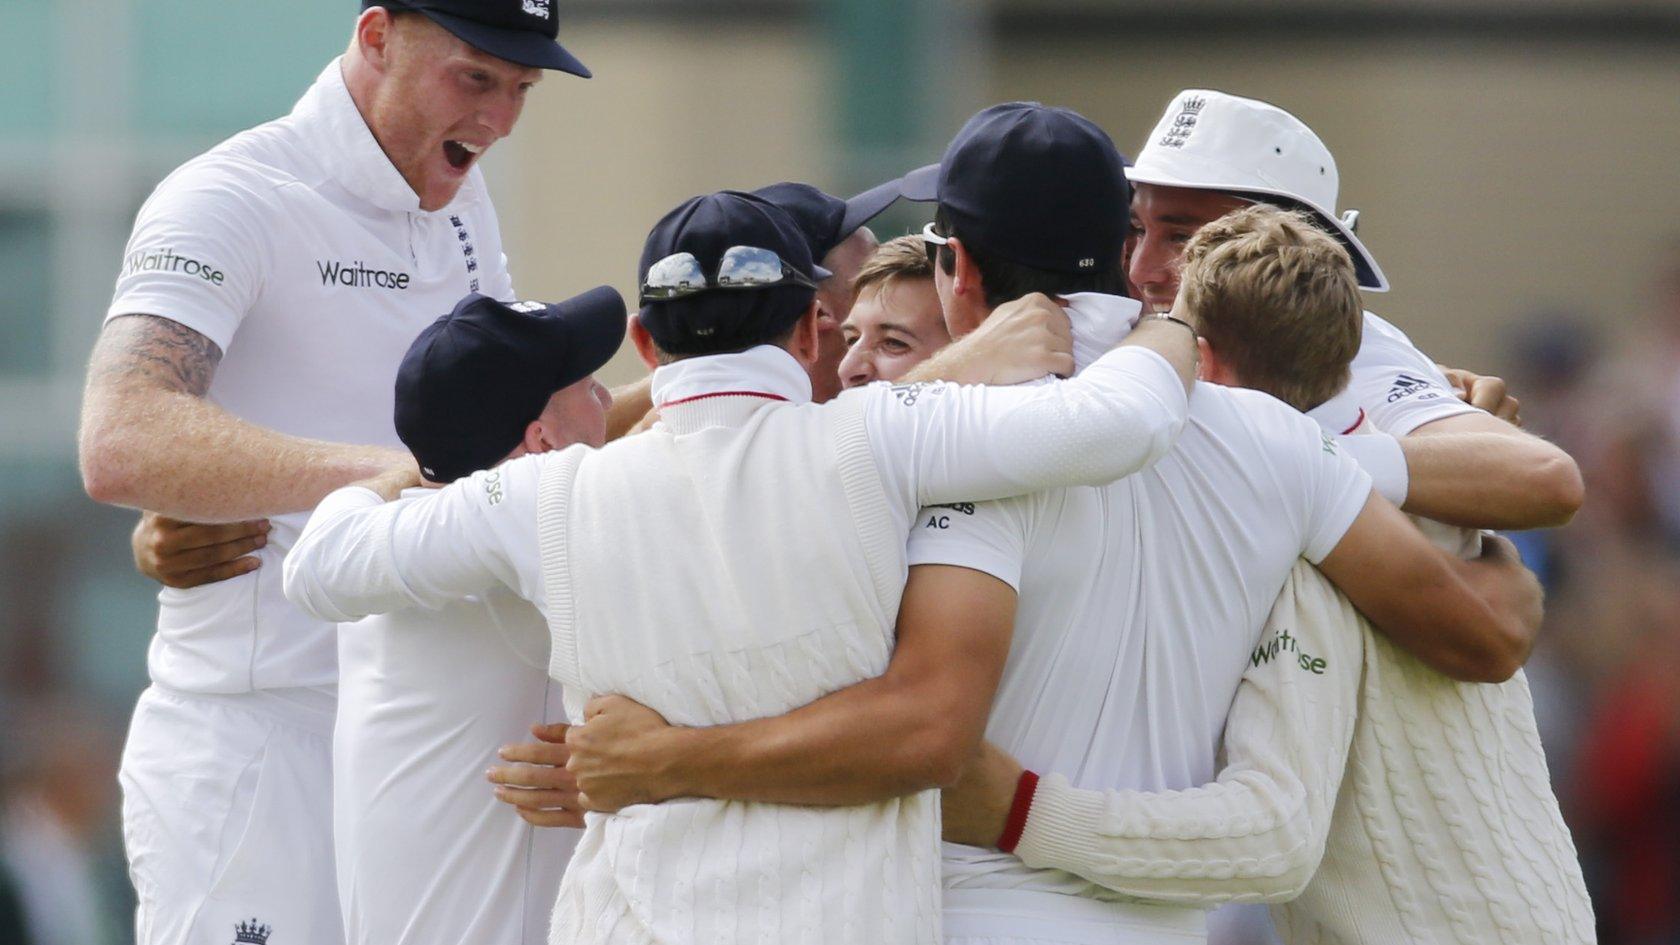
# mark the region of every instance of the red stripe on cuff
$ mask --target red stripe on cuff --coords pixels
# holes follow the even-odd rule
[[[1013,852],[1019,842],[1024,831],[1039,778],[1037,774],[1029,770],[1023,770],[1017,783],[1016,790],[1006,822],[1004,830],[996,845],[998,849],[1004,852]]]

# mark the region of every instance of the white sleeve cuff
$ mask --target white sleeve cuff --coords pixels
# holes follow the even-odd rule
[[[1105,796],[1100,792],[1075,790],[1065,776],[1052,772],[1040,777],[1031,801],[1026,822],[1014,852],[1027,866],[1039,869],[1053,868],[1075,872],[1102,858],[1095,839],[1105,814]]]
[[[1403,506],[1409,491],[1409,468],[1399,439],[1385,433],[1374,432],[1338,436],[1337,442],[1372,478],[1373,486],[1383,497],[1398,507]]]

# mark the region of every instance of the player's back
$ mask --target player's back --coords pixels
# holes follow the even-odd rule
[[[911,563],[971,563],[1017,585],[1020,598],[1011,650],[990,717],[986,736],[1033,770],[1064,773],[1080,788],[1179,790],[1210,780],[1227,711],[1246,663],[1255,658],[1298,659],[1299,653],[1257,653],[1258,634],[1292,566],[1303,555],[1316,562],[1335,545],[1369,497],[1369,480],[1309,419],[1265,394],[1202,384],[1191,394],[1189,423],[1174,448],[1156,466],[1105,487],[1062,489],[962,509],[925,511],[912,540]],[[1013,857],[948,844],[945,882],[952,888],[1026,888],[1099,898],[1113,897],[1071,874],[1029,870]],[[995,574],[986,558],[1019,561],[1019,574]],[[947,528],[927,528],[941,514]]]
[[[571,449],[548,461],[539,498],[539,518],[554,656],[550,671],[566,685],[569,712],[591,693],[621,692],[659,711],[674,724],[709,725],[780,714],[885,670],[905,568],[902,526],[894,526],[863,428],[861,397],[799,407],[737,394],[663,407],[658,427],[595,452]],[[937,795],[925,792],[872,805],[825,809],[693,799],[629,808],[608,817],[591,816],[563,885],[555,922],[557,941],[686,941],[923,942],[937,936]]]

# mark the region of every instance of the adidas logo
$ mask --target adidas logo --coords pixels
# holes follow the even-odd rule
[[[1394,403],[1404,398],[1433,388],[1434,384],[1428,380],[1420,378],[1404,373],[1399,373],[1396,378],[1387,395],[1387,403]]]

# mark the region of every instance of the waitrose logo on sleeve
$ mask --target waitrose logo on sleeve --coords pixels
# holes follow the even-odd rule
[[[126,256],[121,272],[122,278],[142,273],[157,272],[179,273],[198,278],[219,286],[225,283],[225,272],[199,260],[178,254],[171,247],[157,250],[136,250]]]

